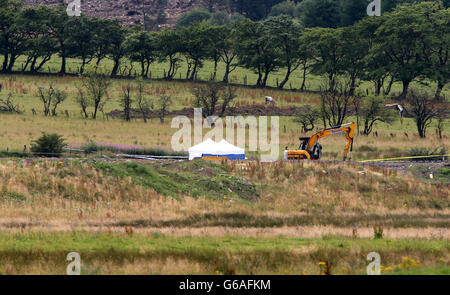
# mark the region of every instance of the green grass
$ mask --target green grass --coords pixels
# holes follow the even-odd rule
[[[107,175],[115,176],[123,178],[128,177],[145,187],[154,189],[158,193],[176,198],[182,195],[189,195],[194,197],[201,196],[205,196],[211,198],[220,198],[226,195],[232,196],[239,199],[250,200],[257,198],[258,194],[254,185],[245,181],[244,179],[231,175],[226,174],[224,170],[218,165],[202,161],[195,161],[193,162],[187,162],[180,165],[165,164],[155,165],[145,165],[135,162],[119,163],[97,162],[94,164],[94,168],[101,170]]]
[[[278,237],[269,238],[223,237],[172,237],[159,234],[150,235],[74,232],[64,232],[44,233],[40,232],[11,234],[0,233],[0,264],[13,265],[15,269],[23,270],[35,265],[50,263],[59,271],[63,271],[66,264],[65,255],[73,251],[80,253],[83,265],[96,265],[96,261],[104,261],[97,269],[97,273],[102,273],[101,265],[108,263],[114,266],[113,273],[121,273],[121,267],[128,262],[134,262],[135,267],[153,259],[171,260],[171,262],[183,259],[199,265],[202,270],[196,272],[209,273],[216,272],[223,273],[230,268],[237,274],[260,273],[270,273],[274,274],[307,272],[315,274],[319,272],[318,262],[326,261],[333,266],[333,274],[344,274],[361,273],[365,271],[367,254],[374,251],[380,253],[382,265],[393,265],[400,262],[404,256],[411,257],[425,265],[412,269],[417,272],[423,267],[426,274],[448,272],[440,260],[447,255],[450,249],[448,241],[410,240],[376,240],[360,239],[354,240],[335,237],[328,237],[320,239],[309,239]]]
[[[247,85],[255,85],[257,78],[257,74],[250,70],[240,67],[238,67],[235,71],[230,74],[230,83],[239,84],[243,85],[246,77]],[[169,68],[168,63],[161,63],[155,62],[150,66],[151,78],[156,79],[163,79],[165,70]],[[51,59],[40,72],[44,73],[58,73],[61,65],[61,59],[55,54]],[[323,78],[311,74],[307,74],[306,86],[307,90],[318,91],[322,84]],[[209,80],[215,64],[211,61],[205,61],[203,67],[199,70],[198,79],[204,81]],[[299,89],[302,82],[302,71],[299,69],[292,74],[290,80],[285,87],[285,89]],[[280,69],[270,74],[268,79],[267,86],[273,87],[277,87],[277,81],[281,82],[284,78],[286,69]],[[67,61],[67,69],[68,73],[76,74],[81,64],[81,60],[70,58]],[[434,91],[436,88],[436,83],[427,81],[413,82],[411,86],[426,87]],[[114,65],[110,59],[104,59],[100,65],[101,71],[109,73]],[[174,79],[184,79],[187,68],[186,62],[181,62],[178,72]],[[361,90],[373,92],[374,88],[372,83],[367,81],[361,81],[359,87]],[[219,61],[217,80],[222,80],[225,70],[225,64]],[[21,56],[17,61],[13,70],[20,71],[26,60],[25,56]],[[400,82],[393,83],[392,92],[397,94],[401,92],[402,87]],[[127,60],[123,60],[121,64],[122,69],[126,66],[129,68],[131,63]],[[450,87],[448,86],[443,89],[443,95],[449,96],[450,91]],[[139,76],[139,63],[132,63],[134,69],[137,69],[136,75]],[[94,69],[94,63],[86,65],[86,72]],[[0,57],[1,64],[2,57]],[[132,74],[134,77],[134,70]]]

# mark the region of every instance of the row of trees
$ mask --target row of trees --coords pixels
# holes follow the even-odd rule
[[[300,89],[305,89],[307,73],[326,75],[332,84],[338,75],[347,75],[351,81],[351,94],[355,91],[359,80],[373,81],[376,95],[389,94],[392,85],[396,80],[403,83],[401,98],[405,96],[413,79],[431,80],[437,83],[436,97],[439,98],[449,76],[450,9],[444,9],[441,2],[425,2],[414,5],[401,6],[379,18],[366,18],[352,26],[337,28],[304,28],[299,22],[286,15],[273,16],[258,22],[247,19],[237,21],[230,25],[216,25],[203,21],[175,30],[165,30],[157,32],[148,32],[137,26],[125,29],[115,21],[85,17],[68,17],[63,7],[51,8],[46,6],[23,8],[21,3],[14,0],[0,0],[0,53],[3,57],[2,72],[11,72],[19,56],[26,56],[26,61],[22,66],[22,71],[39,72],[55,53],[62,58],[59,74],[65,74],[67,58],[73,57],[81,59],[80,74],[84,73],[86,64],[95,63],[96,69],[106,57],[113,61],[111,76],[119,76],[123,64],[129,61],[128,74],[133,70],[133,61],[140,65],[140,74],[144,79],[149,77],[151,64],[156,61],[168,62],[168,68],[164,70],[164,79],[173,79],[184,61],[187,65],[185,79],[194,80],[206,60],[215,62],[210,78],[216,80],[219,61],[225,63],[225,73],[221,80],[227,84],[230,74],[239,66],[252,70],[258,75],[256,86],[266,86],[270,73],[281,70],[285,71],[285,76],[278,86],[283,89],[293,72],[300,69],[304,78]]]
[[[283,1],[279,0],[239,0],[235,1],[225,0],[200,0],[201,9],[190,11],[183,14],[177,23],[177,26],[184,26],[196,20],[204,20],[209,19],[214,22],[227,22],[227,15],[232,15],[232,18],[245,17],[249,18],[254,21],[261,20],[271,16],[286,15],[296,18],[304,27],[330,27],[334,28],[351,25],[362,19],[366,16],[366,11],[368,4],[374,0],[287,0]],[[426,1],[428,0],[382,0],[382,13],[390,12],[397,6],[403,4],[412,4]],[[442,0],[444,7],[448,8],[450,5],[450,0]]]

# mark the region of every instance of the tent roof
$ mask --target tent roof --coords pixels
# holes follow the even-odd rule
[[[192,161],[193,158],[200,157],[204,154],[215,155],[234,155],[238,154],[240,155],[245,154],[245,149],[240,148],[229,143],[225,140],[218,142],[213,141],[213,140],[209,138],[201,143],[189,148],[189,157]]]

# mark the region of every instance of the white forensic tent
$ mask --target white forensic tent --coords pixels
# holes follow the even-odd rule
[[[245,159],[245,149],[240,148],[229,143],[225,140],[220,141],[218,143],[210,139],[208,139],[203,142],[190,148],[189,149],[189,160],[193,160],[194,158],[209,157],[225,157],[231,160],[241,160]]]

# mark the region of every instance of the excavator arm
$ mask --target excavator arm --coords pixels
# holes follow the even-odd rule
[[[318,142],[320,138],[344,132],[346,133],[346,145],[344,151],[344,161],[346,160],[350,150],[350,155],[349,159],[351,159],[351,153],[353,144],[353,140],[355,127],[355,123],[353,121],[352,123],[344,124],[340,126],[325,129],[318,132],[309,138],[301,138],[305,140],[305,144],[301,144],[305,146],[305,150],[300,149],[296,151],[287,151],[287,159],[318,159],[313,157],[313,150]]]

